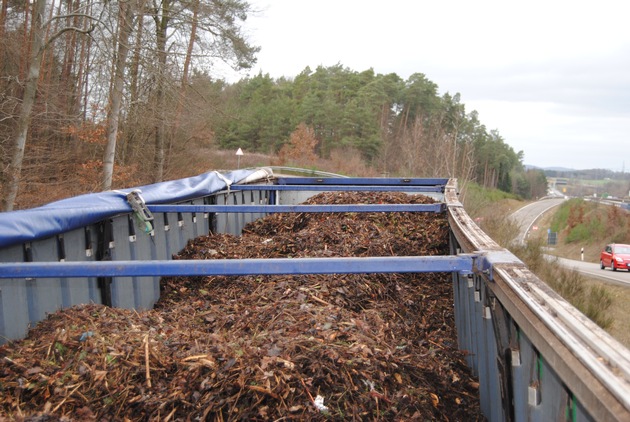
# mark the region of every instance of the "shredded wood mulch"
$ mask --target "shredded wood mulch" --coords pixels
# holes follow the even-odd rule
[[[460,421],[483,420],[478,403],[478,384],[457,347],[450,274],[381,274],[303,275],[269,276],[216,276],[163,278],[161,299],[152,310],[139,312],[96,305],[78,306],[58,311],[31,329],[27,338],[0,347],[0,419],[39,421],[72,420],[126,421],[332,420],[429,420]],[[247,225],[241,237],[215,233],[192,240],[174,259],[207,259],[448,255],[448,223],[444,214],[404,213],[312,213],[274,214]],[[321,193],[306,201],[313,204],[432,203],[429,197],[399,193]]]

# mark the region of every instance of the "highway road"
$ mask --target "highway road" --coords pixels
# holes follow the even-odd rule
[[[520,243],[524,243],[530,230],[536,221],[547,211],[559,205],[566,200],[563,196],[561,197],[555,197],[543,199],[540,200],[527,205],[519,209],[511,214],[511,218],[519,225],[519,234],[518,239]]]
[[[622,270],[613,271],[609,268],[602,270],[599,263],[584,262],[576,260],[572,260],[550,256],[549,259],[556,260],[562,266],[574,269],[586,277],[593,278],[612,284],[626,287],[630,287],[630,271]]]
[[[528,234],[538,219],[542,217],[545,213],[565,201],[565,197],[553,197],[534,202],[523,207],[511,214],[511,218],[518,224],[519,230],[518,241],[524,244]],[[608,268],[604,270],[600,269],[599,263],[593,263],[548,256],[549,260],[556,260],[562,266],[574,269],[587,277],[594,278],[612,284],[621,286],[630,287],[630,272],[623,270],[613,271]]]

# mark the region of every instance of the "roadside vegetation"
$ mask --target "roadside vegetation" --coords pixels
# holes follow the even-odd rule
[[[531,271],[544,281],[559,294],[603,329],[610,329],[614,322],[610,309],[613,304],[614,296],[607,286],[599,283],[590,283],[588,279],[575,270],[560,266],[555,260],[551,260],[546,257],[545,241],[539,237],[530,239],[523,245],[514,243],[508,248],[525,263]]]
[[[546,248],[547,253],[560,257],[579,260],[583,258],[585,262],[599,263],[601,250],[607,243],[630,243],[630,213],[618,207],[581,199],[570,199],[557,208],[555,212],[542,219],[541,225],[550,228],[558,233],[558,244],[552,248]],[[598,291],[594,292],[593,306],[606,307],[606,316],[613,321],[606,329],[609,333],[627,347],[630,348],[630,313],[628,313],[628,304],[630,304],[630,289],[626,287],[607,284],[595,279],[586,279],[588,285],[606,292],[606,295],[598,298]],[[607,191],[611,191],[611,185],[609,181]],[[625,274],[621,272],[630,279],[630,273]],[[610,298],[613,302],[609,304]]]
[[[575,249],[585,247],[585,260],[592,262],[599,262],[599,253],[603,245],[610,243],[630,243],[630,213],[618,207],[604,204],[594,201],[587,201],[577,198],[567,201],[558,207],[550,221],[549,226],[552,231],[559,233],[559,242],[564,248],[557,248],[557,254],[564,257],[565,251],[570,251],[572,256],[568,257],[575,259]]]
[[[592,283],[575,270],[562,267],[552,259],[548,259],[545,238],[533,236],[524,244],[517,243],[518,229],[516,223],[509,218],[510,213],[524,204],[513,197],[499,192],[482,189],[473,189],[466,195],[467,201],[464,205],[469,213],[486,233],[502,246],[508,249],[526,264],[530,270],[549,285],[555,291],[602,328],[610,331],[616,323],[614,310],[616,295],[609,287],[599,283]],[[597,226],[586,221],[583,216],[579,218],[581,205],[568,201],[566,206],[561,207],[554,219],[555,230],[571,233],[580,223],[587,227]],[[630,344],[629,339],[625,339],[625,345]],[[569,230],[570,222],[572,226]]]

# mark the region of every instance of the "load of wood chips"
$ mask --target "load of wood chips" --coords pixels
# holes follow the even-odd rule
[[[163,277],[161,299],[152,310],[139,312],[90,304],[57,311],[32,329],[27,338],[0,347],[0,419],[42,421],[67,420],[131,421],[326,420],[428,420],[461,421],[484,420],[479,408],[478,384],[465,363],[464,353],[458,350],[454,324],[451,274],[380,274]],[[448,223],[445,214],[395,212],[387,213],[310,213],[274,214],[247,225],[241,237],[215,233],[192,240],[175,259],[213,259],[319,257],[419,256],[448,254]],[[332,193],[318,194],[306,202],[316,204],[431,203],[430,197],[400,193]]]

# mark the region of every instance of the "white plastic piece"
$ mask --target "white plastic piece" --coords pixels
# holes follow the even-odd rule
[[[317,395],[314,401],[315,406],[319,411],[323,412],[328,411],[328,407],[324,405],[324,397],[320,396],[322,395]]]
[[[516,349],[511,349],[511,363],[512,367],[522,366],[521,365],[521,363],[520,350]]]
[[[528,403],[529,405],[534,407],[540,405],[540,389],[536,386],[530,385],[528,388]]]
[[[484,309],[484,313],[483,317],[486,319],[491,319],[491,310],[489,306],[485,306]]]

